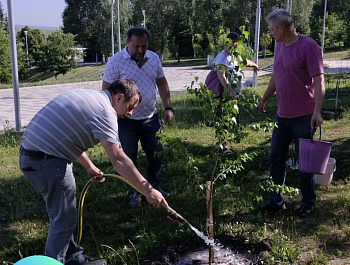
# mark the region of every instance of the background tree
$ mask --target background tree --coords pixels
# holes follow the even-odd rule
[[[53,72],[56,79],[59,74],[64,74],[75,67],[76,67],[76,63],[74,60],[74,56],[78,53],[76,49],[74,49],[74,35],[70,33],[64,34],[62,30],[55,30],[50,33],[45,44],[41,48],[41,57],[38,62],[38,67],[40,71],[44,72],[48,70]]]
[[[330,47],[335,45],[336,44],[339,46],[343,46],[344,42],[347,38],[346,33],[344,30],[346,27],[345,21],[341,19],[341,17],[335,13],[329,13],[327,12],[326,18],[325,37],[324,41],[325,47]],[[319,17],[318,21],[313,25],[314,30],[315,30],[312,35],[312,37],[320,43],[321,43],[322,39],[323,17]]]
[[[135,27],[141,25],[143,22],[142,10],[146,10],[146,26],[151,35],[151,38],[149,44],[149,49],[159,54],[162,59],[165,53],[166,58],[178,51],[178,49],[182,41],[190,39],[191,41],[193,2],[186,0],[170,0],[166,1],[160,0],[149,1],[136,0],[131,1],[133,10],[132,23]]]
[[[178,52],[181,47],[192,48],[192,42],[202,57],[216,52],[212,49],[217,47],[218,33],[222,28],[226,31],[239,31],[238,26],[245,24],[249,34],[248,45],[252,46],[255,34],[256,0],[247,0],[243,3],[237,0],[130,0],[120,0],[121,38],[122,46],[125,46],[125,33],[132,26],[141,26],[143,22],[142,10],[146,10],[146,26],[151,34],[149,48],[165,58]],[[64,32],[69,32],[75,35],[77,43],[97,52],[110,55],[110,31],[110,7],[107,0],[66,0],[67,6],[63,14]],[[324,0],[293,0],[292,13],[297,31],[307,35],[314,34],[315,41],[320,41],[317,35],[321,32],[319,26],[319,19],[323,17]],[[346,0],[328,1],[328,13],[336,13],[338,22],[342,21],[345,43],[349,44],[350,36],[350,20],[346,19],[350,16],[350,1]],[[260,32],[268,32],[268,26],[266,22],[267,14],[278,7],[286,9],[286,1],[274,0],[261,0],[261,25]],[[115,15],[115,30],[117,25]],[[117,41],[117,33],[115,36]]]
[[[27,32],[28,52],[29,60],[30,61],[32,66],[36,66],[41,57],[41,49],[43,45],[45,45],[46,41],[46,37],[45,32],[41,29],[32,29],[28,26],[26,26],[20,30],[17,34],[17,39],[21,40],[23,44],[23,50],[26,54],[26,50],[25,35],[24,31],[28,31]]]
[[[344,37],[343,41],[348,47],[350,43],[350,23],[349,19],[350,13],[350,1],[346,0],[334,0],[327,2],[327,10],[328,14],[335,13],[338,15],[338,19],[343,21],[344,28],[340,29],[344,32]],[[322,25],[323,21],[324,5],[324,0],[316,0],[313,6],[311,14],[310,26],[311,30],[310,36],[314,39],[320,44],[321,44]],[[326,28],[325,37],[325,42],[328,34],[327,28]],[[328,26],[328,23],[326,19],[326,27]],[[321,20],[322,23],[320,24]]]
[[[0,83],[10,83],[12,79],[11,67],[10,46],[9,38],[8,33],[7,31],[3,29],[3,25],[1,22],[0,33]]]
[[[193,15],[194,16],[193,21],[193,25],[194,33],[202,34],[205,33],[212,36],[214,43],[214,47],[217,43],[218,38],[219,40],[219,35],[220,29],[222,29],[225,18],[222,15],[223,2],[220,0],[194,0],[194,5],[195,3]],[[211,51],[211,53],[215,53],[215,51]]]
[[[239,25],[246,25],[247,30],[250,34],[250,35],[254,36],[255,29],[255,25],[256,15],[255,17],[256,9],[256,0],[249,0],[245,1],[244,8],[242,8],[242,4],[236,0],[232,1],[228,0],[224,0],[223,8],[222,13],[224,25],[224,28],[228,28],[230,32],[231,31],[239,32]],[[253,41],[250,36],[248,42],[250,43]],[[248,23],[245,22],[248,21]],[[263,24],[263,19],[262,22]]]
[[[163,54],[167,41],[169,34],[169,26],[170,22],[169,11],[171,8],[171,3],[159,0],[151,1],[147,1],[133,0],[132,3],[133,12],[132,17],[132,24],[135,26],[141,26],[143,19],[142,10],[145,10],[146,14],[146,26],[151,36],[149,43],[149,49],[161,55]]]
[[[293,1],[292,4],[292,16],[294,20],[295,24],[295,27],[298,33],[304,34],[309,36],[311,31],[310,26],[310,20],[312,9],[314,2],[315,1],[305,0],[299,0],[297,1]]]
[[[3,7],[1,1],[0,3],[0,23],[2,23],[5,17]]]
[[[46,37],[45,32],[41,29],[31,29],[28,33],[28,49],[29,57],[31,61],[33,66],[36,66],[41,57],[41,49],[46,43]]]
[[[0,83],[11,83],[12,79],[11,56],[10,43],[9,38],[9,34],[7,30],[7,25],[6,21],[1,23],[0,24]],[[17,57],[18,71],[20,76],[24,74],[23,73],[25,65],[25,54],[22,49],[23,43],[18,41],[17,46]]]
[[[262,51],[262,55],[265,59],[266,57],[266,49],[270,46],[272,42],[272,38],[269,33],[264,33],[262,34],[261,35],[259,41],[260,41],[260,45],[263,47]]]
[[[75,39],[77,43],[96,52],[105,54],[106,55],[111,55],[111,8],[107,0],[65,0],[67,5],[63,13],[63,31],[66,33],[71,33],[75,35]],[[129,8],[129,2],[120,0],[121,34],[123,36],[129,26],[129,18],[133,11]],[[114,17],[115,40],[116,36],[117,14]],[[116,13],[116,5],[113,6],[115,15]],[[121,37],[122,43],[125,38]]]

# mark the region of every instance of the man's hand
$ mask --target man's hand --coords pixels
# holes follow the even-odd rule
[[[92,183],[100,183],[105,181],[105,178],[103,176],[103,172],[95,166],[88,168],[87,170],[88,174],[91,178]]]
[[[318,128],[323,122],[323,120],[321,114],[317,112],[318,113],[313,113],[313,114],[311,118],[311,127],[314,128],[312,127]]]
[[[266,102],[265,102],[261,100],[259,100],[261,101],[257,104],[256,109],[257,114],[260,115],[261,113],[265,113],[266,112],[265,108]]]
[[[169,124],[173,121],[174,115],[172,111],[170,110],[165,110],[164,115],[164,120]]]
[[[158,208],[159,208],[162,206],[169,212],[170,210],[168,204],[165,199],[160,192],[152,188],[150,192],[147,194],[145,194],[147,201],[154,206]]]
[[[102,182],[106,181],[105,180],[103,176],[103,172],[95,166],[86,153],[87,152],[84,152],[78,157],[77,162],[80,164],[85,168],[93,183]]]

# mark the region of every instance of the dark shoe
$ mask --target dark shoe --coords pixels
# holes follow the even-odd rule
[[[265,206],[261,207],[261,213],[265,213],[274,214],[286,209],[286,208],[284,204],[283,207],[273,207],[267,204]]]
[[[163,190],[159,187],[155,188],[157,190],[161,193],[164,198],[168,197],[170,194],[167,192]]]
[[[87,261],[82,265],[107,265],[107,261],[104,259],[99,259],[97,260]]]
[[[296,213],[295,214],[299,217],[303,219],[308,217],[311,216],[314,209],[313,206],[302,206],[294,212]]]
[[[130,203],[129,203],[131,207],[141,207],[141,196],[140,194],[136,194],[130,197]]]

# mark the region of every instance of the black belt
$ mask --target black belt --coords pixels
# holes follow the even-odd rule
[[[30,157],[38,159],[43,159],[41,160],[47,159],[58,158],[58,157],[51,155],[45,153],[40,151],[35,151],[26,149],[21,146],[20,149],[20,154]]]

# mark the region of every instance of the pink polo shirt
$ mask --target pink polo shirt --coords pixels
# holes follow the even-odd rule
[[[293,118],[308,115],[313,113],[315,105],[314,94],[314,84],[313,77],[324,73],[323,62],[320,48],[314,40],[308,37],[299,34],[298,40],[290,46],[285,46],[284,42],[278,42],[276,47],[274,63],[274,76],[276,89],[277,103],[277,115],[283,118]]]

